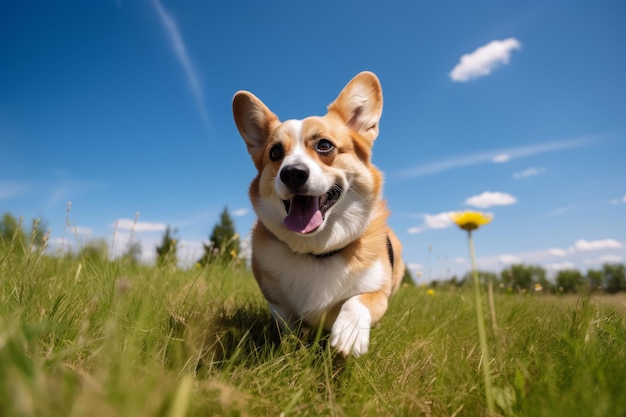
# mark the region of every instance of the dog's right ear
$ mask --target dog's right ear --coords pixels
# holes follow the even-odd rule
[[[233,98],[233,114],[236,125],[247,146],[248,152],[255,160],[257,156],[265,147],[265,143],[271,133],[280,123],[278,117],[273,113],[269,109],[263,102],[251,93],[246,91],[238,91]]]

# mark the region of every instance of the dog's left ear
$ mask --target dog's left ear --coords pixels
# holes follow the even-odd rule
[[[382,113],[383,101],[382,89],[379,81],[374,73],[365,71],[358,74],[347,84],[333,103],[329,105],[328,110],[338,113],[347,125],[366,139],[373,142],[377,138],[379,130],[379,121]]]
[[[259,99],[251,93],[246,91],[240,91],[235,94],[232,105],[234,120],[239,131],[247,146],[249,154],[255,159],[264,148],[266,142],[271,133],[280,123],[278,117]]]

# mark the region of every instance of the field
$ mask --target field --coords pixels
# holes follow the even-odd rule
[[[141,266],[119,261],[50,257],[36,253],[0,255],[0,416],[311,416],[488,416],[480,368],[480,353],[472,293],[466,290],[429,292],[424,288],[405,286],[397,293],[381,325],[372,331],[370,353],[360,359],[337,357],[327,345],[325,333],[303,329],[297,335],[281,333],[275,327],[249,270],[233,265],[215,265],[187,270]],[[496,325],[487,317],[491,367],[498,414],[507,416],[626,416],[626,300],[620,298],[557,297],[510,294],[495,296]]]

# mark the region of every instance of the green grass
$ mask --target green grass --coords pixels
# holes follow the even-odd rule
[[[327,345],[327,335],[303,329],[298,336],[277,331],[250,271],[232,266],[213,266],[185,271],[94,260],[63,259],[32,253],[26,255],[0,254],[0,416],[259,416],[263,415],[400,416],[487,416],[480,366],[480,352],[472,292],[464,290],[438,291],[431,297],[424,288],[404,287],[394,297],[380,327],[373,330],[369,354],[359,359],[337,357]],[[498,323],[496,332],[487,324],[497,408],[502,416],[626,416],[626,322],[623,310],[583,298],[572,301],[554,297],[497,295],[495,301]]]

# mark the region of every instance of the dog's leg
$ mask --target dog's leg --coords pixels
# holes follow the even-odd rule
[[[331,346],[335,347],[339,352],[345,356],[351,353],[356,357],[367,353],[369,346],[370,327],[379,320],[387,309],[387,295],[382,291],[363,294],[351,297],[343,304],[332,327],[330,339]]]

